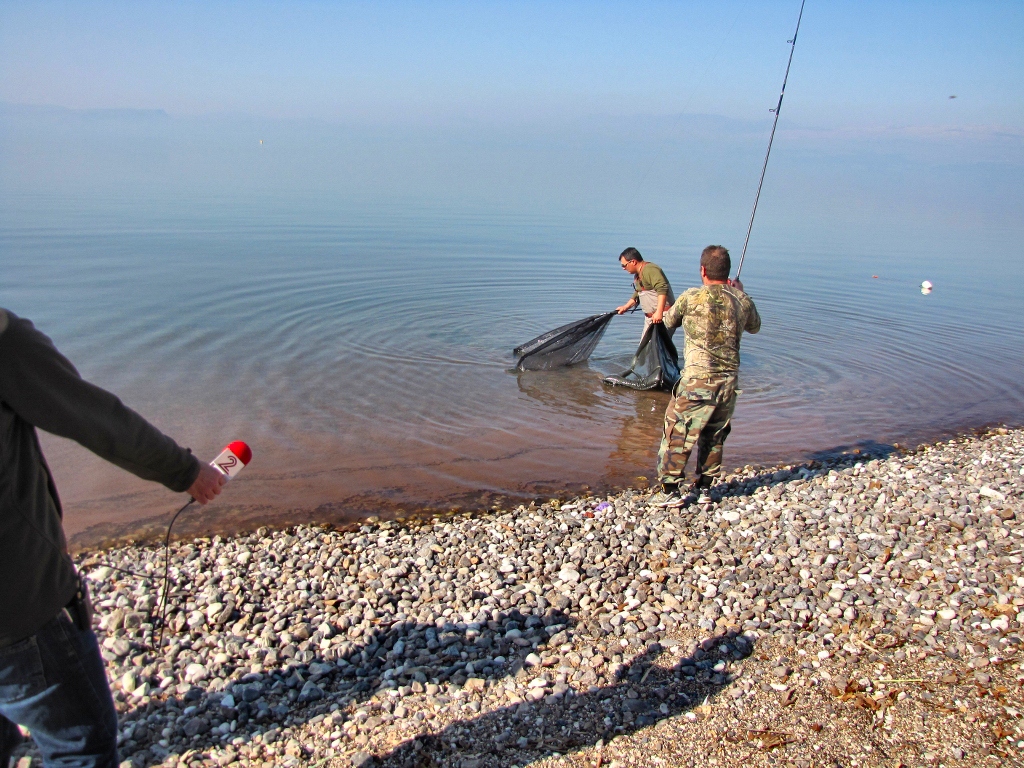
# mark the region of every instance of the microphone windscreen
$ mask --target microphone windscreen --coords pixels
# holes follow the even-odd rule
[[[233,441],[226,448],[237,456],[243,465],[247,465],[251,460],[252,456],[252,451],[246,443],[241,441]]]

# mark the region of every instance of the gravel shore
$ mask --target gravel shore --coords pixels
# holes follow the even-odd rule
[[[737,471],[713,491],[711,504],[669,510],[648,506],[646,490],[411,523],[376,522],[348,532],[309,527],[172,543],[169,623],[161,649],[153,650],[163,561],[160,548],[129,547],[81,555],[97,604],[97,627],[121,719],[121,754],[126,766],[590,766],[879,766],[1024,764],[1024,674],[1021,626],[1024,621],[1024,430],[1000,429],[903,453],[843,456],[802,465]]]

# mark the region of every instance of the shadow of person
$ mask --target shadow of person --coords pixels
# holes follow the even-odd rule
[[[377,765],[393,768],[468,766],[479,768],[529,764],[554,753],[565,753],[603,743],[620,734],[629,734],[663,720],[694,710],[701,711],[733,681],[727,665],[751,655],[754,641],[734,630],[700,643],[691,653],[670,665],[659,664],[667,649],[655,642],[616,673],[614,683],[603,687],[594,686],[585,692],[565,691],[532,703],[524,702],[492,711],[474,719],[459,721],[436,733],[408,740],[390,752],[377,758]]]
[[[258,733],[260,742],[273,744],[282,728],[294,727],[353,704],[358,706],[374,699],[379,709],[389,691],[413,694],[437,691],[446,683],[458,689],[470,678],[495,682],[524,669],[528,655],[563,642],[576,623],[560,609],[537,597],[508,611],[494,611],[486,621],[454,623],[442,620],[433,624],[404,620],[379,625],[320,651],[323,634],[319,629],[296,644],[282,633],[275,647],[251,647],[250,658],[263,662],[261,671],[243,674],[245,667],[238,665],[246,639],[226,631],[208,634],[196,633],[173,639],[163,656],[195,655],[211,642],[223,649],[228,660],[203,671],[210,677],[228,678],[224,684],[204,686],[204,680],[179,684],[170,697],[137,706],[122,713],[123,751],[137,765],[166,760],[169,755],[251,743]]]
[[[217,747],[229,758],[258,742],[281,764],[298,764],[312,755],[312,746],[287,747],[281,743],[280,731],[333,716],[333,711],[355,705],[384,725],[380,716],[396,710],[389,692],[411,694],[435,692],[437,703],[452,701],[469,678],[493,688],[511,675],[521,683],[530,677],[550,679],[564,670],[564,658],[545,650],[560,646],[575,626],[570,616],[549,605],[541,611],[511,610],[474,629],[474,623],[434,625],[405,621],[374,629],[356,642],[339,647],[338,659],[298,652],[292,657],[286,645],[278,662],[261,672],[241,675],[216,692],[199,684],[180,686],[178,695],[134,708],[122,716],[123,752],[136,766],[161,762],[173,754],[186,762]],[[680,714],[711,700],[732,682],[727,665],[751,655],[753,642],[735,630],[704,641],[684,656],[676,642],[652,643],[630,662],[609,671],[606,685],[577,690],[557,685],[536,701],[524,701],[404,742],[377,760],[385,766],[455,766],[465,764],[487,766],[523,765],[549,754],[582,748]],[[536,675],[526,665],[530,653],[544,653],[556,667],[541,667]],[[585,630],[576,634],[576,647],[586,648]],[[176,723],[181,732],[168,738],[165,729]],[[675,663],[664,664],[664,656],[682,655]],[[220,636],[230,646],[232,635]]]
[[[864,439],[854,445],[841,445],[830,449],[809,454],[807,461],[780,469],[757,469],[752,473],[712,486],[710,493],[712,500],[716,502],[731,497],[748,497],[761,488],[771,489],[796,480],[805,480],[828,474],[832,470],[838,471],[875,460],[884,461],[899,450],[895,446]]]
[[[885,459],[900,449],[889,443],[882,443],[872,439],[864,439],[854,443],[838,445],[830,448],[807,453],[808,460],[815,461],[845,462],[846,464],[873,459]]]

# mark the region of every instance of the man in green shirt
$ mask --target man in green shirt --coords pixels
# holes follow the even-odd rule
[[[650,324],[662,322],[665,309],[673,304],[674,298],[671,287],[663,271],[658,265],[645,261],[639,251],[633,247],[628,247],[619,256],[621,267],[634,277],[633,283],[634,291],[632,296],[624,305],[617,307],[616,312],[621,315],[639,303],[645,317],[644,334]]]

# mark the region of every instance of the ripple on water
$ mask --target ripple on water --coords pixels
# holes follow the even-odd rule
[[[34,318],[83,369],[205,457],[236,436],[254,444],[257,459],[231,491],[231,504],[254,508],[379,510],[391,506],[433,508],[575,488],[620,485],[651,475],[667,395],[606,388],[599,379],[628,366],[642,327],[639,316],[616,317],[589,364],[561,371],[512,374],[510,349],[544,330],[618,306],[631,292],[607,233],[534,221],[402,219],[398,217],[312,227],[282,221],[126,228],[72,222],[67,230],[0,228],[4,251],[12,256],[4,301]],[[795,457],[864,440],[908,440],[995,420],[1018,419],[1024,405],[1022,343],[1013,291],[992,291],[980,302],[978,285],[958,285],[953,257],[929,272],[937,291],[924,298],[908,276],[871,280],[885,253],[760,252],[743,274],[764,318],[763,333],[743,340],[742,397],[726,454],[731,463]],[[60,444],[48,444],[68,506],[72,532],[105,520],[138,518],[167,509],[167,496]],[[653,251],[681,294],[699,246]]]

